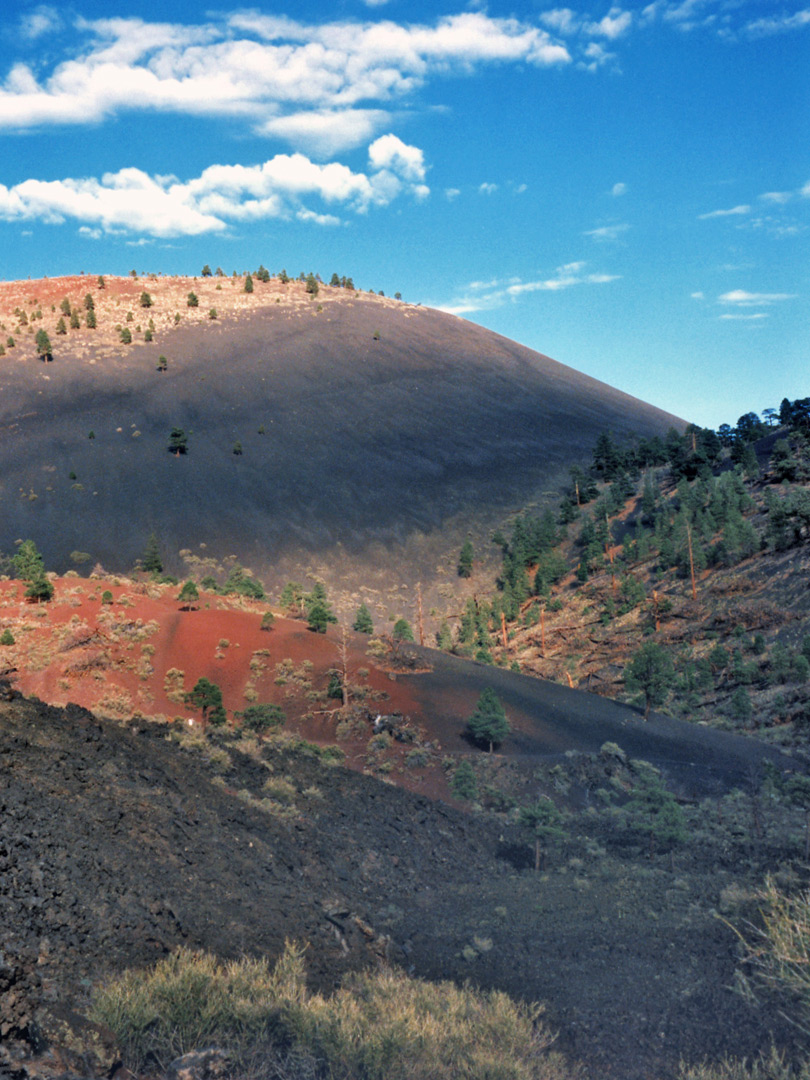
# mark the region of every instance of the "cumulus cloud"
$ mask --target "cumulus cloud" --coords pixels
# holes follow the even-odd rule
[[[574,11],[569,8],[560,8],[541,13],[540,19],[543,24],[558,33],[565,36],[574,34],[581,29],[581,21]]]
[[[341,110],[304,110],[270,118],[256,125],[257,134],[276,137],[319,156],[330,156],[342,150],[353,148],[366,142],[391,118],[387,110],[358,108]]]
[[[616,54],[604,48],[603,44],[593,41],[583,50],[583,59],[578,62],[578,66],[586,70],[594,72],[617,59]]]
[[[489,195],[494,194],[498,189],[498,184],[490,182],[482,182],[479,186],[478,190],[480,194]]]
[[[54,225],[70,220],[80,222],[80,235],[95,238],[102,233],[135,232],[154,237],[190,236],[225,231],[232,223],[274,218],[291,218],[322,225],[340,224],[339,216],[323,210],[331,205],[362,214],[374,207],[383,207],[405,192],[419,199],[428,195],[422,152],[393,136],[383,136],[370,145],[368,173],[356,172],[339,163],[318,164],[302,154],[278,155],[260,165],[212,165],[191,181],[182,182],[175,177],[151,176],[134,167],[97,177],[53,181],[27,180],[10,188],[0,185],[0,220],[37,220]]]
[[[585,24],[584,29],[586,33],[592,36],[601,36],[611,40],[615,40],[623,36],[629,30],[632,23],[632,13],[614,7],[598,22],[590,22]]]
[[[486,64],[525,63],[540,67],[570,63],[570,52],[541,26],[514,19],[498,19],[477,11],[442,17],[429,24],[347,21],[311,25],[248,10],[196,26],[149,23],[135,17],[75,21],[73,29],[78,32],[73,54],[47,70],[20,63],[13,65],[0,88],[0,127],[21,129],[51,124],[86,124],[100,121],[128,109],[240,118],[259,134],[282,138],[299,147],[326,154],[344,147],[362,145],[390,121],[388,105],[421,87],[433,76],[465,75]],[[43,33],[54,9],[41,8],[28,18],[29,34]]]
[[[618,182],[613,185],[611,191],[611,195],[615,197],[619,197],[624,195],[627,191],[627,187],[626,183],[622,182]]]

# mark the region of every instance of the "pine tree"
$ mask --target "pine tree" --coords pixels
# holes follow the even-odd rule
[[[241,712],[235,714],[237,719],[241,720],[242,728],[254,733],[260,741],[264,734],[269,730],[283,726],[286,720],[286,716],[280,706],[273,704],[257,704],[248,706]]]
[[[51,342],[47,333],[44,329],[40,328],[37,332],[35,340],[36,344],[37,352],[43,361],[50,361],[53,359]]]
[[[674,668],[670,657],[662,646],[654,642],[647,642],[640,647],[633,656],[631,662],[625,669],[625,683],[631,691],[641,690],[645,697],[645,720],[649,715],[651,707],[662,705],[666,700],[675,678]]]
[[[222,694],[217,684],[211,682],[205,677],[200,677],[192,690],[184,694],[184,701],[192,707],[201,710],[203,723],[209,722],[217,726],[225,723],[226,715],[223,707]]]
[[[31,581],[44,576],[44,564],[43,559],[33,540],[25,540],[20,544],[16,553],[11,560],[16,576],[22,580]]]
[[[361,603],[357,611],[353,627],[355,631],[366,634],[372,634],[374,629],[371,615],[365,603]]]
[[[177,427],[173,427],[170,433],[168,447],[169,451],[177,455],[183,454],[187,454],[187,437],[184,430]]]
[[[163,565],[160,553],[158,538],[153,531],[149,537],[142,558],[142,567],[145,572],[160,574],[163,570]]]
[[[564,840],[567,834],[564,827],[562,814],[550,798],[544,797],[535,804],[527,807],[522,807],[519,812],[519,823],[530,828],[534,834],[535,840],[534,844],[535,870],[539,872],[542,856],[542,845],[546,845]]]
[[[470,735],[476,743],[488,744],[490,751],[506,737],[511,730],[502,704],[492,688],[488,687],[481,694],[474,710],[467,722],[467,728]]]
[[[392,633],[393,640],[399,642],[414,642],[414,635],[409,623],[403,616],[395,621]]]
[[[254,289],[253,277],[249,274],[247,274],[245,279],[244,288],[244,293],[253,293]]]
[[[53,597],[54,593],[54,588],[50,581],[43,575],[32,580],[25,591],[25,595],[27,599],[34,600],[38,603],[50,601]]]
[[[183,585],[177,599],[185,608],[190,609],[195,602],[199,600],[199,594],[195,583],[191,580],[187,580]]]
[[[330,606],[326,600],[318,597],[310,601],[307,606],[307,618],[308,628],[317,633],[325,633],[329,623],[336,623],[337,620],[332,611]]]
[[[470,540],[466,540],[461,549],[459,557],[457,570],[458,576],[467,579],[471,577],[473,565],[473,548]]]

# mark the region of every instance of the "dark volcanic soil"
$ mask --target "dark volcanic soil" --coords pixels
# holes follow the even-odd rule
[[[222,738],[212,760],[173,741],[165,726],[106,724],[74,706],[64,711],[17,700],[0,705],[0,924],[3,928],[3,972],[18,971],[10,987],[0,984],[0,1017],[23,1034],[37,1000],[71,1000],[81,1005],[91,984],[105,973],[149,963],[180,943],[231,956],[249,952],[278,953],[286,936],[308,941],[311,982],[327,989],[349,968],[386,959],[420,976],[465,979],[547,1003],[564,1051],[586,1063],[588,1075],[628,1080],[673,1077],[679,1060],[752,1053],[787,1036],[776,1014],[753,1010],[729,990],[736,961],[735,936],[714,914],[721,897],[740,879],[740,852],[709,841],[703,855],[645,860],[595,824],[571,839],[539,876],[533,871],[526,839],[515,827],[479,818],[321,761],[305,752],[266,748],[262,760],[243,754],[231,736]],[[756,878],[763,871],[749,850],[747,871]]]
[[[0,551],[8,552],[18,537],[34,537],[51,569],[68,569],[70,552],[81,551],[118,572],[131,567],[154,529],[175,572],[181,548],[220,560],[231,553],[273,583],[285,573],[298,577],[310,564],[332,584],[384,587],[393,575],[410,584],[434,579],[442,556],[455,555],[469,528],[487,552],[493,525],[524,504],[556,489],[571,464],[588,456],[599,432],[663,434],[676,418],[480,327],[450,315],[366,294],[323,287],[316,301],[307,299],[300,283],[258,285],[250,298],[226,281],[218,294],[214,282],[112,282],[100,292],[88,278],[63,285],[77,305],[89,287],[96,296],[100,327],[52,337],[54,361],[44,365],[33,353],[32,322],[0,364],[0,494],[4,498]],[[133,328],[155,317],[155,341],[145,345],[142,332],[125,348],[111,332],[113,322],[123,325],[127,308],[134,309]],[[56,318],[46,301],[60,291],[58,282],[26,282],[25,297],[42,300],[45,327]],[[177,425],[188,434],[188,455],[176,457],[167,452],[169,431]],[[147,312],[138,308],[137,295],[143,287],[152,290],[155,305]],[[200,309],[184,307],[185,291],[200,291]],[[202,316],[210,302],[220,306],[216,322]],[[112,285],[131,292],[110,306]],[[167,356],[167,372],[155,371],[160,354]],[[175,309],[183,320],[173,327]]]

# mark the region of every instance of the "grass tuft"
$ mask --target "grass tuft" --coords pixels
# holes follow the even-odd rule
[[[245,1075],[261,1056],[280,1065],[273,1075],[287,1075],[286,1066],[295,1063],[296,1075],[326,1080],[570,1080],[574,1075],[559,1055],[548,1051],[553,1040],[543,1022],[541,1007],[518,1004],[501,992],[481,993],[466,986],[420,981],[391,970],[353,974],[331,998],[307,992],[303,947],[289,942],[273,968],[264,958],[223,963],[210,955],[182,949],[145,972],[130,971],[95,993],[92,1018],[109,1026],[117,1036],[128,1067],[136,1071],[165,1067],[173,1059],[192,1050],[215,1045],[232,1053],[237,1075]]]

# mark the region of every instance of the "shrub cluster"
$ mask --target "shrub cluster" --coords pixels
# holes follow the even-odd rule
[[[146,972],[131,971],[96,992],[92,1018],[109,1026],[117,1036],[128,1066],[136,1071],[166,1067],[176,1056],[214,1044],[231,1052],[237,1072],[247,1072],[260,1058],[267,1075],[292,1075],[333,1080],[569,1080],[573,1076],[559,1056],[547,1051],[553,1039],[542,1021],[542,1008],[516,1003],[501,992],[484,993],[449,983],[429,983],[393,971],[353,974],[331,998],[308,992],[305,983],[304,948],[289,942],[274,968],[263,958],[223,963],[210,955],[182,949]]]

